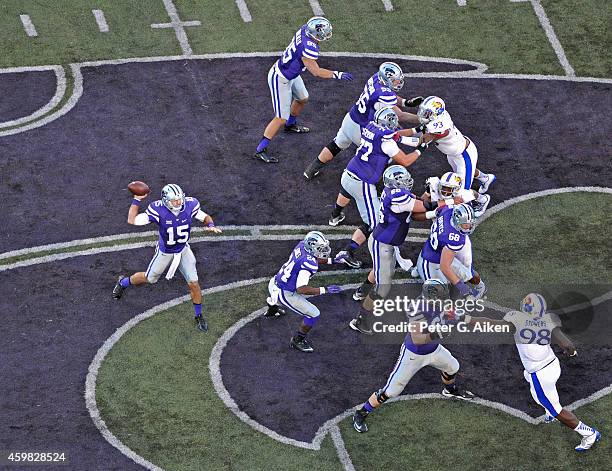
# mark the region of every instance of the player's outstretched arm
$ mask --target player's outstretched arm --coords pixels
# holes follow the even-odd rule
[[[309,72],[313,75],[320,78],[329,79],[335,79],[339,80],[352,81],[353,77],[350,73],[346,72],[334,71],[322,68],[318,66],[317,60],[302,58],[304,65]]]
[[[127,220],[128,224],[135,225],[145,225],[149,223],[149,219],[147,215],[143,213],[144,218],[138,218],[139,212],[139,206],[142,200],[148,195],[142,196],[133,195],[133,199],[128,212],[128,216]]]
[[[218,234],[223,232],[221,229],[215,226],[214,222],[211,216],[199,209],[194,218],[205,224],[205,231],[214,233]]]
[[[391,158],[398,164],[407,167],[413,164],[422,154],[424,150],[427,146],[426,144],[420,144],[415,150],[409,153],[405,153],[401,150],[395,155]]]
[[[577,353],[577,351],[571,340],[563,333],[559,327],[556,327],[552,332],[552,341],[558,345],[563,349],[564,353],[570,356],[575,356]]]

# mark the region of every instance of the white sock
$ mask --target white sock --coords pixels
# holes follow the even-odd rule
[[[578,433],[583,437],[592,435],[592,434],[596,432],[589,426],[580,421],[576,428],[574,430]]]

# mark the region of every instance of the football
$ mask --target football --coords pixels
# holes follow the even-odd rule
[[[141,181],[132,181],[132,182],[128,184],[128,190],[134,195],[139,196],[143,196],[147,195],[150,191],[150,190],[149,186],[145,183]]]

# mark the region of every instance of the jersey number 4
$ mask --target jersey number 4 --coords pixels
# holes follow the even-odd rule
[[[177,243],[185,243],[189,238],[189,225],[183,225],[175,227],[168,227],[167,231],[168,237],[166,244],[167,246],[171,246]]]

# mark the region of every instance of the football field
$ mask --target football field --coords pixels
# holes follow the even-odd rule
[[[43,464],[41,469],[110,470],[446,470],[604,470],[612,455],[612,347],[609,342],[612,281],[611,205],[612,65],[609,30],[612,8],[609,2],[557,0],[235,0],[21,0],[0,4],[0,153],[3,226],[0,232],[0,306],[5,317],[0,348],[0,469],[23,469],[3,455],[13,452],[62,452],[68,463]],[[344,225],[327,226],[339,188],[340,177],[355,148],[341,152],[314,181],[304,180],[302,171],[332,138],[366,81],[384,60],[395,60],[406,74],[402,97],[441,95],[457,126],[478,145],[479,167],[497,175],[490,206],[472,236],[474,263],[487,285],[487,315],[498,318],[536,286],[548,291],[552,309],[571,309],[586,299],[594,313],[589,334],[574,328],[577,357],[560,357],[562,372],[558,385],[561,403],[602,433],[602,440],[585,455],[574,452],[579,436],[559,423],[543,424],[542,409],[533,402],[514,343],[480,344],[452,340],[448,346],[461,364],[458,381],[478,396],[472,403],[442,398],[438,371],[430,368],[417,373],[400,396],[371,414],[366,435],[353,430],[351,413],[388,380],[402,342],[370,342],[347,327],[360,306],[350,297],[373,264],[366,248],[357,251],[365,269],[323,268],[313,279],[314,286],[342,285],[344,292],[311,298],[322,314],[311,336],[316,351],[309,356],[288,347],[300,317],[262,318],[270,280],[308,230],[320,230],[329,237],[335,255],[361,221],[356,207],[349,207]],[[153,256],[158,232],[125,224],[130,198],[125,186],[134,179],[148,182],[155,200],[165,183],[175,182],[198,201],[224,233],[212,235],[196,224],[189,241],[197,260],[209,332],[194,329],[192,305],[182,276],[126,292],[120,301],[110,295],[118,276],[144,270]],[[281,161],[273,167],[251,157],[273,112],[266,75],[297,29],[312,15],[325,15],[333,24],[333,38],[321,44],[320,66],[353,73],[353,83],[303,76],[311,98],[299,120],[313,129],[308,135],[279,134],[269,148]],[[431,147],[410,169],[419,195],[426,178],[448,171],[445,156]],[[429,223],[415,223],[401,251],[414,262],[429,234]],[[399,271],[396,284],[416,282]]]

